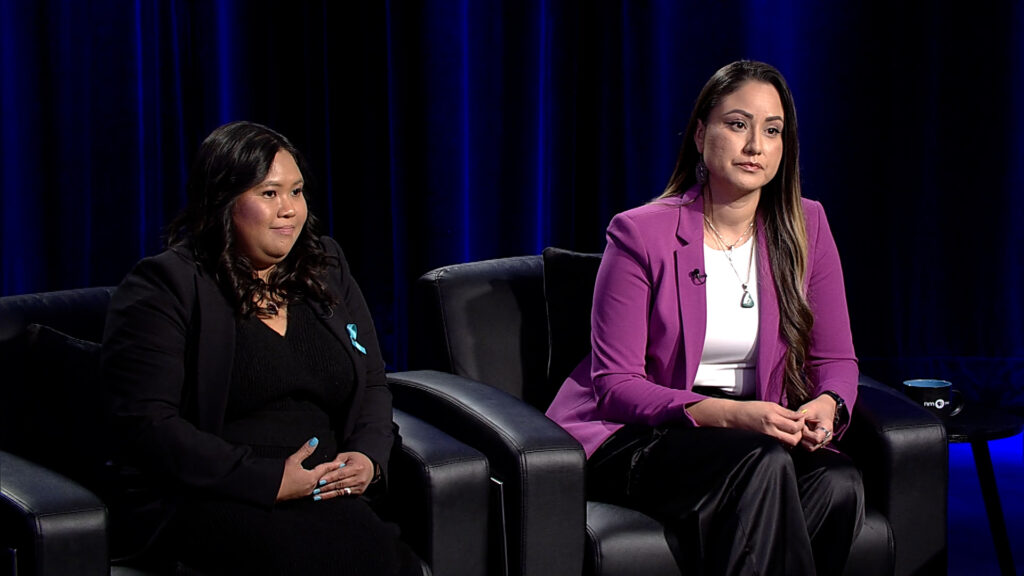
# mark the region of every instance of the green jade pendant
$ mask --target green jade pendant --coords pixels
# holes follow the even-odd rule
[[[741,301],[741,307],[749,309],[754,307],[755,303],[752,297],[745,287]]]

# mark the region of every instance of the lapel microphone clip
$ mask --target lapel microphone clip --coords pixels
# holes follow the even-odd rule
[[[707,278],[707,274],[702,274],[699,268],[695,268],[688,274],[695,285],[704,285]]]

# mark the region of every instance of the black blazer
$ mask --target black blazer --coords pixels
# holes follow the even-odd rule
[[[235,313],[210,272],[202,268],[185,248],[174,248],[139,262],[113,295],[106,324],[102,355],[102,371],[111,396],[112,425],[119,461],[135,466],[165,490],[193,489],[215,497],[233,498],[268,508],[275,502],[283,471],[283,459],[255,457],[249,447],[230,444],[221,438],[234,352]],[[343,430],[336,431],[339,451],[364,452],[385,474],[394,437],[391,396],[385,377],[385,368],[368,308],[338,244],[326,235],[320,239],[328,254],[337,258],[337,264],[329,269],[328,286],[340,303],[332,308],[314,305],[314,310],[348,353],[357,373],[356,390]],[[366,351],[356,349],[348,326],[354,325],[356,340]]]

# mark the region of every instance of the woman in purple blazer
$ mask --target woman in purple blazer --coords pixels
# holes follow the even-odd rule
[[[779,71],[761,62],[739,61],[722,68],[708,81],[696,102],[673,175],[663,196],[647,205],[616,215],[609,226],[607,246],[596,283],[592,319],[592,352],[566,380],[547,413],[581,442],[588,456],[588,496],[634,507],[664,521],[678,535],[680,567],[684,574],[841,574],[853,541],[863,522],[863,487],[858,470],[831,443],[843,432],[856,397],[858,376],[837,249],[820,203],[801,199],[796,115],[791,93]]]

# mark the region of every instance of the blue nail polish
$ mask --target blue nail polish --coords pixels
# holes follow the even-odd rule
[[[344,468],[346,465],[347,464],[343,462],[339,464],[339,469]]]
[[[314,495],[320,494],[321,491],[320,488],[316,488],[312,493]]]
[[[319,482],[319,486],[322,486],[326,484],[327,483],[326,480],[321,479]]]
[[[321,496],[317,495],[316,494],[313,498],[314,501],[320,501],[322,499]]]
[[[317,437],[314,437],[309,440],[308,445],[311,447],[315,447],[319,444],[317,443],[319,442]]]

